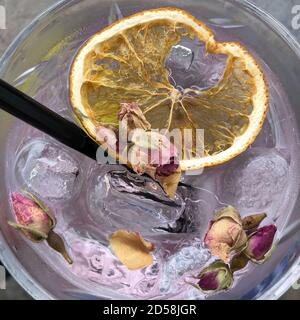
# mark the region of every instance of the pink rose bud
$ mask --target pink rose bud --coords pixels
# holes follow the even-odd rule
[[[66,251],[62,238],[53,231],[56,224],[56,220],[47,207],[31,194],[26,192],[26,196],[20,193],[15,192],[11,194],[12,205],[15,215],[16,223],[8,221],[8,224],[17,230],[21,231],[28,239],[34,242],[41,242],[46,240],[50,246],[61,254],[71,265],[72,260]]]
[[[96,139],[100,144],[105,145],[114,150],[116,150],[118,139],[117,141],[117,136],[114,130],[112,129],[101,126],[96,129]]]
[[[244,252],[253,262],[261,263],[265,261],[271,251],[273,244],[273,242],[277,229],[275,225],[270,225],[260,228],[256,231],[249,237],[248,244]]]
[[[170,163],[168,164],[161,165],[156,168],[156,175],[160,176],[164,176],[167,177],[175,173],[179,167],[179,164],[175,162],[174,158],[173,157],[170,161]]]
[[[160,184],[168,196],[172,198],[174,197],[181,177],[181,171],[177,157],[178,153],[176,148],[167,138],[167,137],[156,132],[150,131],[146,131],[142,129],[136,129],[131,132],[130,139],[133,144],[129,150],[128,155],[128,159],[131,166],[134,171],[139,174],[147,174]]]
[[[175,146],[169,141],[167,137],[157,132],[153,131],[146,131],[140,128],[137,128],[131,132],[129,137],[129,141],[133,143],[135,147],[139,152],[147,154],[147,164],[152,165],[158,166],[168,164],[175,161],[178,155],[178,152]]]
[[[54,219],[36,202],[20,193],[14,192],[11,196],[12,205],[14,210],[17,223],[10,223],[10,225],[22,231],[25,236],[31,240],[37,242],[43,241],[48,235],[55,223]]]
[[[246,247],[247,237],[242,225],[242,221],[239,212],[233,207],[229,206],[216,213],[216,215],[214,219],[211,223],[208,231],[205,237],[204,241],[207,246],[213,254],[221,259],[226,263],[228,263],[230,259],[231,253],[235,253],[240,252]]]
[[[200,278],[196,286],[203,291],[213,291],[215,292],[228,289],[232,286],[233,280],[233,276],[228,266],[220,261],[216,261],[201,272],[197,278]]]
[[[128,146],[124,149],[120,147],[120,159],[123,159],[123,152],[125,151],[127,154],[128,165],[138,174],[147,174],[160,184],[169,197],[174,197],[180,180],[181,174],[178,158],[178,151],[175,146],[166,136],[155,131],[151,131],[151,126],[144,115],[137,103],[121,103],[121,110],[118,115],[120,122],[120,131],[123,132],[126,128],[127,132]]]
[[[140,174],[146,173],[147,169],[153,170],[153,178],[156,179],[156,175],[162,177],[167,177],[175,173],[179,167],[179,163],[176,159],[175,148],[169,141],[162,144],[156,141],[160,138],[160,141],[165,141],[165,137],[154,132],[148,132],[141,130],[135,130],[134,132],[139,131],[139,138],[136,138],[136,135],[133,136],[134,140],[133,139],[134,145],[130,147],[128,154],[128,159],[134,171]],[[152,141],[152,136],[154,138]]]

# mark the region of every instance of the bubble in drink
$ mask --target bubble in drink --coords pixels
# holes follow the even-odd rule
[[[176,285],[181,277],[188,272],[195,270],[199,270],[206,264],[210,257],[210,252],[206,249],[202,248],[200,244],[201,240],[199,240],[199,243],[192,246],[185,247],[172,256],[167,262],[164,267],[160,285],[160,291],[166,293],[172,290],[178,290]]]

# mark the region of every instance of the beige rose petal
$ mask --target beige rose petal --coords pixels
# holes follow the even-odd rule
[[[157,175],[156,179],[161,185],[166,193],[170,198],[174,198],[177,190],[178,185],[180,181],[182,173],[180,168],[178,168],[172,175],[168,176],[162,176],[158,177]]]
[[[230,259],[230,256],[231,248],[228,244],[224,243],[211,243],[211,247],[210,248],[212,255],[218,257],[226,263],[228,263]]]
[[[141,269],[152,264],[153,262],[153,258],[150,252],[154,250],[154,245],[150,242],[146,241],[139,233],[135,232],[131,232],[124,230],[118,230],[111,236],[110,241],[111,248],[114,253],[118,258],[128,269],[133,270]]]
[[[225,218],[229,218],[235,221],[237,224],[242,225],[242,220],[239,211],[235,208],[231,206],[227,206],[229,207],[226,207],[216,213],[214,220],[215,221]]]

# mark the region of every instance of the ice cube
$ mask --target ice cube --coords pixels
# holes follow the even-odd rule
[[[256,148],[252,148],[240,157],[234,160],[228,165],[221,184],[221,196],[222,200],[236,207],[241,210],[242,209],[246,212],[254,212],[274,208],[279,205],[284,195],[284,191],[288,181],[288,165],[287,161],[279,152],[274,149]]]
[[[214,168],[214,171],[207,169],[201,174],[193,176],[187,175],[183,175],[178,192],[184,200],[185,204],[185,209],[179,220],[177,221],[175,226],[171,225],[172,229],[167,231],[171,232],[179,232],[194,233],[202,237],[206,233],[209,222],[211,220],[216,209],[225,206],[220,200],[217,194],[217,183],[219,174],[218,169]]]
[[[177,220],[184,210],[183,200],[178,197],[174,200],[167,197],[159,185],[149,178],[131,173],[123,167],[119,166],[101,166],[91,173],[91,181],[88,193],[87,203],[93,220],[97,223],[105,223],[109,226],[118,229],[128,228],[130,230],[148,232],[155,228],[167,226]]]
[[[226,66],[227,59],[226,55],[207,54],[205,45],[206,44],[197,39],[183,38],[180,42],[172,48],[166,63],[166,67],[169,69],[171,82],[179,89],[193,88],[193,87],[199,90],[206,90],[216,85],[223,77]]]
[[[188,272],[195,270],[195,272],[199,272],[203,266],[207,263],[211,256],[208,250],[203,248],[201,245],[201,241],[200,239],[198,245],[188,246],[183,248],[171,257],[165,265],[161,278],[160,285],[160,291],[166,293],[170,292],[172,290],[176,290],[177,285],[180,278]]]
[[[182,70],[187,71],[190,67],[193,61],[194,55],[193,51],[191,49],[179,44],[172,47],[171,52],[168,58],[168,67],[173,68],[180,69],[184,69]]]
[[[76,160],[60,147],[57,145],[41,140],[34,140],[23,147],[17,156],[16,167],[16,178],[23,187],[44,198],[55,199],[67,199],[71,198],[75,191],[75,186],[79,172],[79,166]]]

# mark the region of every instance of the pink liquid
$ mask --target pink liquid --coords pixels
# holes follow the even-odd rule
[[[7,168],[6,173],[7,193],[25,188],[32,192],[42,199],[54,210],[57,220],[57,230],[65,239],[74,263],[70,268],[60,256],[43,244],[30,244],[46,263],[71,282],[76,284],[81,290],[69,293],[78,298],[93,296],[109,296],[112,291],[117,292],[121,297],[144,298],[204,298],[206,296],[186,283],[212,260],[208,250],[202,246],[202,240],[214,211],[228,205],[232,205],[238,208],[242,215],[264,211],[269,215],[266,223],[276,222],[280,233],[287,218],[283,213],[288,212],[292,209],[290,199],[299,185],[295,173],[295,150],[293,144],[296,125],[286,97],[272,72],[265,65],[265,70],[270,83],[271,102],[269,114],[261,133],[251,148],[239,157],[224,165],[206,170],[201,175],[183,176],[183,182],[194,187],[180,187],[173,203],[157,190],[157,186],[148,180],[141,177],[138,182],[132,182],[133,177],[122,167],[100,166],[84,156],[63,146],[44,134],[22,123],[15,121],[8,140],[6,158]],[[30,72],[19,77],[15,84],[19,86],[30,85],[38,100],[71,120],[72,116],[68,100],[68,71],[72,60],[69,49],[75,52],[85,37],[80,33],[74,35],[74,39],[57,55],[47,62],[43,63]],[[125,229],[141,232],[144,237],[155,244],[156,248],[154,255],[155,261],[152,266],[138,271],[130,271],[118,261],[108,247],[109,236],[118,229]],[[214,83],[222,73],[218,67],[209,79]],[[235,285],[245,277],[243,272],[237,277]],[[255,267],[250,265],[246,271],[255,273]],[[37,76],[39,81],[32,82],[32,76]],[[226,39],[231,36],[226,29]],[[220,37],[225,32],[220,29]],[[58,71],[56,65],[62,66]]]

